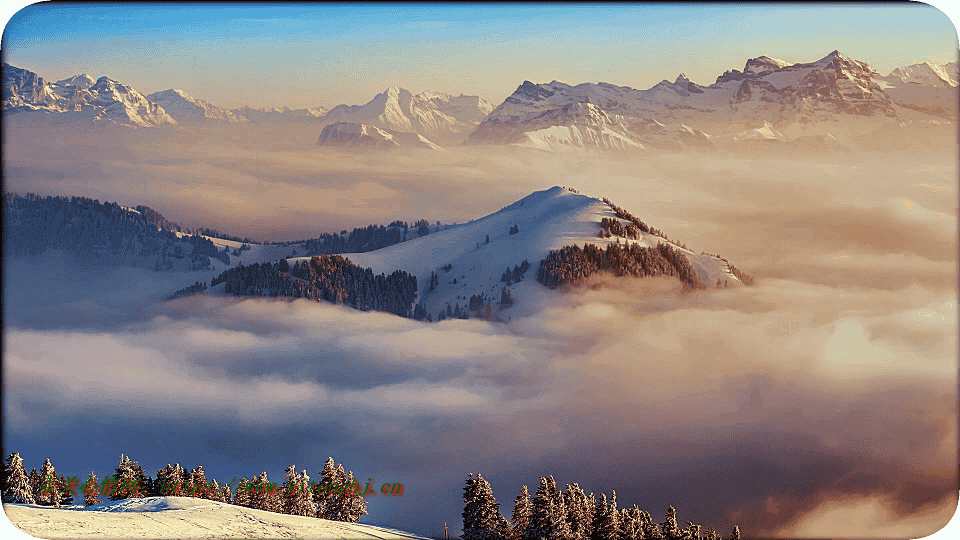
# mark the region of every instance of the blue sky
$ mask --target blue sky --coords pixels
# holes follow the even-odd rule
[[[948,18],[937,9],[923,5],[821,5],[817,6],[575,5],[536,6],[516,5],[322,5],[138,4],[81,6],[38,4],[21,9],[7,24],[4,35],[4,60],[54,81],[83,71],[95,77],[107,75],[147,93],[174,87],[222,106],[312,106],[363,103],[393,83],[415,91],[477,94],[498,104],[524,81],[607,82],[643,89],[683,72],[696,83],[709,84],[726,69],[742,68],[746,59],[764,54],[790,61],[813,61],[835,49],[867,62],[883,73],[902,65],[925,60],[940,62],[957,60],[957,32]]]

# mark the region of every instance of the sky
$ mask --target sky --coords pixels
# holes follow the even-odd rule
[[[957,60],[957,33],[946,14],[924,4],[889,5],[835,4],[806,6],[696,5],[453,5],[269,5],[243,4],[109,5],[33,4],[12,15],[3,33],[3,60],[54,81],[83,72],[95,77],[107,75],[147,94],[174,87],[223,107],[309,107],[364,103],[389,86],[398,85],[416,93],[426,91],[478,95],[497,106],[525,80],[542,83],[558,80],[566,83],[603,82],[646,89],[665,79],[672,80],[681,72],[698,84],[710,84],[727,69],[742,69],[746,60],[764,54],[792,62],[814,61],[835,50],[868,63],[884,75],[899,66],[925,61],[940,63]]]

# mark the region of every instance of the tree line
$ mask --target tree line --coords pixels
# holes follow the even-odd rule
[[[523,486],[515,499],[512,515],[509,521],[501,514],[490,483],[479,474],[475,477],[470,474],[463,492],[463,540],[721,540],[720,534],[711,527],[704,528],[689,521],[682,527],[679,523],[676,510],[672,505],[667,508],[663,523],[657,523],[650,514],[635,505],[618,509],[615,490],[611,492],[610,499],[602,492],[599,498],[592,493],[588,494],[576,483],[567,485],[565,493],[559,490],[553,476],[541,477],[535,496],[531,499],[527,485]],[[735,526],[729,540],[740,540],[739,527]]]
[[[199,498],[267,511],[354,523],[367,513],[366,502],[359,490],[329,489],[329,486],[348,486],[356,484],[352,471],[348,472],[330,456],[320,473],[321,483],[311,483],[305,469],[297,474],[294,464],[286,468],[286,480],[281,487],[269,481],[265,471],[249,480],[244,476],[233,492],[230,486],[234,481],[221,485],[214,479],[208,479],[201,464],[189,471],[177,464],[159,469],[155,478],[146,475],[141,465],[122,454],[113,476],[107,477],[101,486],[95,473],[91,472],[82,485],[77,478],[57,474],[48,457],[38,474],[36,467],[28,474],[19,453],[14,452],[9,455],[0,474],[3,502],[57,507],[73,505],[76,489],[84,496],[84,507],[102,503],[101,495],[111,501],[158,496],[182,496]]]
[[[219,252],[211,240],[198,235],[177,236],[180,227],[146,205],[128,209],[114,203],[81,197],[43,197],[30,193],[23,196],[7,192],[4,196],[4,255],[39,255],[50,249],[62,250],[85,257],[94,257],[97,261],[162,270],[200,270],[210,268],[210,257],[229,263],[229,256],[224,252]]]
[[[602,272],[610,272],[618,276],[648,277],[653,276],[675,276],[686,286],[692,288],[705,288],[704,283],[683,253],[664,243],[660,243],[654,248],[647,248],[634,244],[623,245],[611,244],[604,250],[593,244],[586,244],[582,249],[575,245],[552,251],[540,262],[536,281],[552,289],[569,284],[576,284],[594,274]]]
[[[225,293],[240,296],[258,296],[302,298],[348,305],[356,309],[382,311],[406,317],[412,317],[411,310],[417,295],[417,278],[399,269],[388,275],[383,274],[375,275],[371,269],[359,267],[340,255],[312,256],[309,261],[299,261],[292,266],[284,259],[274,263],[265,262],[227,269],[212,280],[210,287],[225,283]]]

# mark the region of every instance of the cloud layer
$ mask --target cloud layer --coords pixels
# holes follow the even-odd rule
[[[548,291],[533,283],[521,283],[508,325],[456,320],[430,324],[307,301],[197,297],[162,303],[156,300],[197,276],[82,267],[54,256],[4,261],[4,437],[32,468],[49,455],[62,472],[108,474],[122,451],[154,471],[172,461],[204,468],[220,481],[265,470],[273,477],[293,462],[315,474],[329,454],[363,478],[405,483],[404,496],[372,501],[370,521],[435,535],[444,521],[459,526],[460,492],[467,473],[479,471],[491,480],[505,515],[520,487],[546,473],[596,492],[616,489],[620,504],[638,504],[659,518],[669,503],[678,506],[681,519],[716,526],[727,535],[735,522],[749,535],[824,536],[921,536],[944,524],[955,508],[957,491],[956,166],[947,156],[832,156],[800,159],[653,156],[629,160],[462,149],[446,155],[350,156],[297,147],[292,141],[250,151],[251,140],[194,148],[182,137],[162,143],[139,133],[118,152],[64,149],[63,162],[42,163],[28,152],[18,152],[9,189],[84,195],[155,207],[172,219],[268,238],[294,238],[399,218],[464,221],[496,210],[529,192],[561,183],[611,200],[695,249],[719,254],[758,278],[756,287],[680,293],[670,280],[596,280],[573,292]]]

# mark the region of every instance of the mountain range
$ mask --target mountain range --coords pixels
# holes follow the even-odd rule
[[[692,82],[682,72],[673,82],[665,80],[644,91],[603,82],[572,85],[557,81],[541,84],[525,81],[496,108],[480,97],[426,92],[417,95],[393,85],[363,105],[339,105],[331,109],[224,109],[175,89],[144,95],[129,86],[105,77],[95,80],[83,73],[51,84],[33,72],[3,63],[3,113],[51,114],[66,122],[95,122],[131,127],[188,126],[207,123],[303,123],[316,126],[319,146],[384,149],[409,146],[434,149],[466,142],[471,145],[512,145],[556,152],[590,148],[624,151],[706,149],[761,140],[777,144],[839,149],[895,141],[901,128],[943,126],[957,121],[958,63],[937,65],[926,62],[898,68],[884,77],[865,63],[835,51],[814,62],[792,63],[766,56],[749,59],[742,70],[726,70],[708,87]]]

